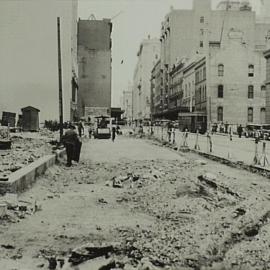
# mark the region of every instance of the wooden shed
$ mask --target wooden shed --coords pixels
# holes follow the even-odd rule
[[[25,131],[38,131],[39,129],[39,114],[40,110],[31,106],[28,106],[21,109],[22,113],[22,130]]]

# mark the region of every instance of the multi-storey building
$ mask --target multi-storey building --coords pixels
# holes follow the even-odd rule
[[[137,55],[138,57],[138,61],[135,70],[133,80],[133,118],[137,123],[144,120],[148,121],[150,120],[151,90],[151,72],[154,66],[159,59],[160,51],[160,45],[158,39],[155,38],[151,39],[149,35],[148,39],[146,39],[141,43],[139,51]]]
[[[162,88],[162,82],[161,78],[162,73],[160,60],[158,60],[151,72],[152,76],[151,77],[151,120],[158,117],[160,112],[162,112],[163,102],[162,98],[161,100],[162,94],[161,90]]]
[[[99,115],[110,116],[111,100],[111,44],[112,46],[111,38],[112,24],[109,19],[98,20],[94,19],[90,20],[78,20],[78,52],[79,74],[79,114],[92,121],[94,117]]]
[[[160,92],[164,95],[159,99],[172,108],[163,106],[163,111],[158,115],[170,118],[173,110],[172,105],[176,89],[175,80],[180,80],[182,75],[182,91],[179,91],[181,98],[178,110],[182,119],[188,117],[194,119],[189,121],[195,123],[195,118],[204,125],[215,122],[227,121],[232,124],[263,123],[265,111],[264,98],[264,83],[265,77],[264,72],[265,60],[263,56],[270,30],[270,24],[262,20],[258,21],[248,2],[232,1],[222,1],[216,10],[211,10],[211,0],[193,0],[193,10],[171,10],[162,24],[161,37],[161,68],[163,72],[163,87]],[[235,101],[235,95],[244,97],[238,103],[240,113],[231,114],[234,110],[228,109],[231,102]],[[188,62],[180,69],[178,63],[188,58],[190,63],[197,56],[202,59],[195,61],[195,66],[189,66]],[[217,74],[226,68],[226,75],[221,83],[221,78]],[[248,69],[257,71],[254,77],[247,77]],[[212,90],[219,88],[220,94],[224,90],[224,98],[217,98],[217,91]],[[233,79],[237,85],[235,92],[225,89],[232,89]],[[248,99],[246,92],[249,87],[250,94]],[[252,87],[254,92],[254,98],[251,97]],[[190,31],[185,31],[188,24]],[[236,72],[228,72],[232,69]],[[222,102],[227,105],[222,106]]]
[[[123,117],[126,120],[128,124],[132,123],[132,86],[133,85],[129,84],[128,89],[127,91],[123,91],[122,104],[122,109],[124,110]]]
[[[270,124],[270,48],[264,53],[266,60],[266,93],[266,123],[269,124]]]
[[[0,34],[1,38],[0,55],[0,111],[9,111],[20,112],[20,108],[30,105],[40,109],[40,121],[59,119],[58,69],[57,40],[57,17],[60,17],[61,50],[62,58],[62,76],[64,120],[73,120],[71,115],[72,83],[74,77],[74,91],[76,92],[77,86],[76,82],[77,72],[77,51],[76,47],[77,33],[77,0],[73,0],[63,1],[59,0],[51,1],[13,0],[15,1],[0,1]]]

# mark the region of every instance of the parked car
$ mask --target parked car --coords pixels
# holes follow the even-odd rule
[[[261,129],[262,135],[261,133],[262,138],[266,140],[270,140],[270,125],[264,124],[262,126],[262,131]]]
[[[246,126],[243,131],[243,135],[248,138],[249,137],[254,138],[255,136],[255,132],[259,130],[260,132],[262,129],[262,125],[260,124],[250,124]]]

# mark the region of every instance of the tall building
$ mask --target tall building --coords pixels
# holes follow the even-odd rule
[[[161,82],[161,76],[162,74],[161,69],[161,65],[160,58],[156,63],[151,72],[151,116],[151,120],[155,119],[153,118],[158,118],[159,114],[159,112],[162,112],[163,101],[160,97],[162,96],[161,87],[162,87]]]
[[[196,117],[205,124],[216,122],[228,121],[232,124],[264,123],[265,106],[264,81],[265,60],[262,53],[266,48],[270,27],[270,23],[258,21],[248,1],[221,1],[217,10],[211,10],[211,0],[193,0],[193,10],[172,10],[166,16],[162,24],[161,35],[161,55],[162,87],[160,91],[164,95],[160,98],[163,103],[163,107],[158,118],[164,117],[173,119],[177,118],[178,112],[180,119]],[[222,85],[225,97],[217,99],[217,89]],[[236,99],[239,113],[234,112],[235,107],[230,110],[229,108]],[[224,76],[217,75],[224,69]],[[193,60],[198,57],[204,61]],[[224,110],[221,118],[221,106]],[[190,31],[185,31],[188,24]],[[254,75],[249,77],[253,69]],[[217,118],[218,107],[220,112]],[[196,75],[198,69],[199,75]],[[251,93],[253,90],[253,99]]]
[[[151,77],[151,72],[153,67],[159,58],[160,52],[160,44],[158,39],[155,38],[151,39],[149,35],[147,40],[146,38],[141,44],[137,55],[138,59],[134,74],[133,81],[133,118],[137,123],[144,120],[149,121],[150,119],[150,109],[151,101],[150,103],[151,95],[151,85],[150,81]]]
[[[76,84],[77,70],[76,42],[77,36],[77,0],[69,0],[65,1],[59,0],[42,0],[38,1],[26,0],[14,0],[12,1],[0,1],[0,34],[1,38],[0,55],[0,111],[11,111],[19,113],[21,108],[30,105],[40,110],[40,120],[59,120],[58,73],[57,36],[57,17],[60,16],[61,26],[62,73],[63,83],[63,96],[64,120],[70,120],[72,92],[72,80],[75,93],[77,88]]]
[[[127,122],[128,123],[132,123],[132,101],[132,84],[129,83],[127,91],[123,91],[122,102],[122,109],[124,110],[123,117]]]
[[[266,64],[266,97],[266,123],[269,124],[270,124],[270,48],[265,52]]]
[[[78,20],[78,52],[79,74],[79,115],[91,119],[94,117],[99,115],[110,116],[111,102],[111,48],[112,44],[111,39],[112,24],[109,19],[97,20],[93,18],[92,20]]]

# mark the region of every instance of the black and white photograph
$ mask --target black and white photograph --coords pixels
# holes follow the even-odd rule
[[[0,0],[0,270],[266,270],[270,270],[270,0]]]

